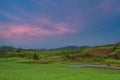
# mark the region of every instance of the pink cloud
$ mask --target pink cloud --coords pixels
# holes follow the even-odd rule
[[[68,14],[69,19],[65,19],[67,20],[65,21],[56,22],[52,21],[53,16],[45,15],[41,17],[41,15],[35,15],[26,11],[25,12],[23,8],[22,10],[19,6],[15,5],[14,4],[13,9],[17,11],[15,12],[20,12],[16,14],[18,15],[22,15],[22,17],[13,15],[14,14],[10,14],[5,11],[3,11],[3,14],[1,10],[0,10],[3,16],[4,16],[14,21],[19,22],[17,23],[21,22],[23,24],[17,25],[10,24],[7,26],[11,26],[8,29],[8,33],[9,31],[8,35],[6,31],[6,36],[4,36],[4,38],[8,38],[11,39],[15,38],[22,37],[22,35],[26,35],[30,37],[35,36],[39,36],[37,37],[44,36],[49,36],[62,35],[70,33],[73,33],[79,30],[80,31],[82,31],[85,26],[83,26],[83,20],[79,21],[78,17],[79,15],[79,13],[69,10],[71,12],[69,13],[74,12],[74,13],[70,15]],[[47,3],[51,4],[52,2],[53,1],[45,0],[46,1],[42,0],[40,1],[43,1],[46,3]],[[34,0],[39,3],[40,2],[39,0]],[[48,25],[49,29],[45,28],[46,25],[47,27]],[[70,23],[69,21],[70,19]],[[4,24],[3,26],[5,26]],[[32,24],[34,25],[31,25]]]
[[[71,26],[69,24],[61,23],[59,24],[55,24],[56,33],[61,34],[63,34],[67,32],[69,33],[70,32],[76,32],[76,30],[68,28]]]
[[[33,37],[46,37],[51,36],[62,35],[70,33],[72,33],[76,32],[75,28],[72,28],[72,27],[69,22],[55,22],[50,19],[52,18],[45,17],[41,17],[37,15],[38,16],[34,15],[34,16],[26,12],[22,11],[20,11],[20,14],[25,15],[27,14],[27,17],[22,17],[22,18],[18,16],[16,16],[12,14],[7,13],[6,11],[0,10],[0,14],[1,14],[5,17],[11,20],[12,21],[14,21],[15,23],[7,24],[0,24],[0,37],[4,38],[5,39],[14,42],[12,43],[16,42],[17,43],[18,41],[25,42],[28,40],[26,39],[31,39],[32,41]],[[21,24],[15,24],[17,21],[19,23]],[[45,28],[46,25],[49,28]],[[28,21],[25,21],[26,20]]]
[[[69,24],[65,23],[57,23],[59,24],[55,23],[50,22],[52,23],[49,22],[51,21],[44,21],[43,19],[43,22],[45,22],[44,24],[49,23],[49,26],[52,26],[53,29],[49,29],[45,28],[42,26],[43,24],[40,24],[39,28],[38,26],[34,26],[25,24],[17,24],[19,25],[13,24],[6,24],[0,25],[0,37],[1,37],[10,41],[11,41],[15,42],[16,40],[20,41],[24,41],[23,42],[27,40],[27,38],[31,39],[29,38],[33,39],[33,37],[42,37],[61,35],[69,33],[72,33],[76,31],[74,30],[70,28],[69,29]],[[25,40],[22,40],[23,39]]]
[[[37,18],[34,20],[41,25],[46,25],[44,24],[48,25],[52,25],[55,24],[55,23],[48,19],[41,17]]]

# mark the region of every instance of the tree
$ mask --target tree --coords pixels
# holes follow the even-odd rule
[[[23,49],[22,48],[18,48],[16,51],[18,54],[22,52]]]
[[[118,50],[116,50],[112,56],[114,57],[112,58],[119,59],[120,59],[120,51]]]
[[[9,57],[13,57],[17,56],[14,48],[10,48],[9,50],[8,48],[7,55]]]
[[[18,56],[21,57],[25,57],[24,53],[23,55],[22,53],[23,49],[22,48],[18,48],[16,51]]]
[[[35,53],[34,52],[33,59],[35,60],[39,60],[39,56]]]
[[[89,52],[91,52],[91,48],[88,48],[84,50],[83,51],[82,57],[85,58],[91,58],[93,55]]]
[[[6,57],[6,51],[2,49],[0,51],[0,57],[2,58]]]

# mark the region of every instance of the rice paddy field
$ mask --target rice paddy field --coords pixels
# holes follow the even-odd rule
[[[28,64],[18,63],[20,62],[20,59],[16,59],[18,58],[14,59],[0,59],[0,80],[120,80],[120,70],[109,70],[99,69],[83,68],[77,68],[71,67],[68,65],[64,65],[59,63],[49,64]],[[28,61],[24,59],[22,60],[21,61]]]

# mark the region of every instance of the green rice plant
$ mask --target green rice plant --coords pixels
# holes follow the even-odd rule
[[[118,70],[107,70],[97,69],[83,68],[79,68],[69,67],[68,65],[58,64],[23,64],[11,62],[4,63],[6,62],[0,62],[0,80],[120,80],[120,71]]]

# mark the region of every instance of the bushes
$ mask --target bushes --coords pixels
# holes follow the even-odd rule
[[[33,59],[35,60],[39,60],[39,56],[35,53],[34,52]]]
[[[120,45],[115,45],[108,56],[108,58],[119,59],[120,59]]]
[[[105,59],[101,57],[92,57],[91,60],[93,62],[105,62]]]
[[[118,59],[120,59],[120,53],[112,52],[109,56],[109,58]]]
[[[6,51],[4,50],[0,50],[0,58],[2,58],[6,57]]]
[[[22,48],[18,48],[16,51],[18,55],[20,53],[24,50]]]
[[[66,52],[62,54],[62,60],[63,60],[66,61],[64,60],[78,61],[83,61],[96,62],[104,62],[105,61],[104,57],[100,56],[90,53],[91,51],[90,50],[92,49],[84,49],[84,50],[80,52],[81,51],[77,52],[73,52],[75,51],[70,52]]]
[[[10,57],[16,57],[17,56],[16,52],[14,48],[10,48],[6,53],[7,56]]]

